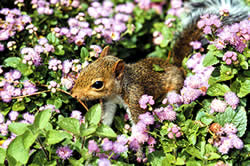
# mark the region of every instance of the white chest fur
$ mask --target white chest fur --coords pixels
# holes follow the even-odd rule
[[[103,124],[109,125],[110,126],[112,124],[117,107],[117,105],[119,105],[125,108],[128,114],[129,114],[129,118],[131,119],[131,116],[130,111],[127,104],[125,104],[124,100],[119,95],[115,95],[115,96],[110,97],[106,99],[105,100],[103,104],[103,111],[102,120]]]

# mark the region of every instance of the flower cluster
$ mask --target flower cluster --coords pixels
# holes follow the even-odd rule
[[[60,113],[60,110],[55,107],[55,106],[51,104],[48,104],[39,108],[39,111],[41,111],[49,109],[53,112]]]
[[[219,112],[224,112],[227,107],[227,104],[231,106],[234,109],[236,109],[239,103],[239,99],[235,93],[233,92],[226,92],[224,96],[225,101],[224,101],[217,99],[213,99],[211,103],[210,108],[211,108],[210,113]]]
[[[203,32],[206,34],[212,34],[213,27],[214,28],[219,28],[222,24],[219,18],[217,17],[219,16],[206,14],[200,17],[201,18],[197,23],[197,25],[199,29],[203,29]]]
[[[70,43],[74,42],[76,45],[80,46],[84,44],[85,38],[85,37],[90,36],[88,37],[92,36],[93,30],[89,27],[89,23],[85,20],[85,14],[81,12],[76,16],[77,17],[71,18],[68,21],[69,28],[65,27],[60,27],[62,28],[57,27],[53,28],[55,29],[53,30],[57,37],[64,36],[67,38]]]
[[[33,0],[31,1],[32,7],[33,8],[37,9],[38,14],[52,15],[53,13],[53,8],[52,10],[51,6],[56,5],[57,5],[57,4],[61,6],[68,7],[78,8],[80,4],[80,1],[78,0],[72,0],[74,1],[68,0],[50,0],[50,2],[48,2],[45,0]]]
[[[172,139],[181,137],[182,136],[182,132],[180,130],[182,129],[180,127],[174,124],[173,123],[172,127],[169,127],[168,130],[168,138]]]
[[[22,62],[26,64],[38,66],[41,65],[42,59],[40,55],[43,53],[48,54],[46,53],[53,52],[54,52],[54,46],[49,44],[47,39],[45,38],[40,38],[37,45],[36,44],[34,48],[28,47],[26,47],[22,48],[20,52],[23,57],[23,58]]]
[[[158,115],[157,116],[161,122],[165,120],[173,121],[176,120],[176,112],[174,111],[172,106],[170,105],[168,105],[168,106],[164,108],[165,107],[161,107],[154,110],[154,114]]]
[[[227,51],[224,55],[222,59],[224,60],[222,61],[225,61],[227,65],[230,65],[234,60],[234,62],[237,61],[237,54],[235,52],[231,51]]]
[[[72,156],[72,152],[73,152],[69,147],[65,146],[63,147],[59,147],[56,151],[57,155],[62,159],[65,160],[71,157]]]
[[[207,67],[204,67],[202,63],[205,56],[203,56],[199,53],[195,53],[187,62],[187,67],[192,70],[195,74],[186,78],[184,82],[184,86],[181,90],[181,94],[183,99],[184,104],[188,104],[195,100],[196,99],[201,95],[205,95],[208,88],[209,87],[208,80],[210,76],[214,69],[215,68],[211,66]]]
[[[148,126],[154,124],[154,117],[150,112],[146,112],[146,113],[139,115],[139,122],[135,125],[132,126],[132,133],[129,139],[129,145],[130,149],[135,150],[133,151],[138,151],[141,145],[147,142],[148,146],[149,152],[153,152],[154,150],[154,146],[156,143],[155,139],[151,136],[148,133]]]
[[[154,105],[155,103],[154,99],[153,101],[153,96],[149,96],[145,94],[146,95],[142,95],[139,101],[140,107],[144,109],[146,109],[148,105]]]
[[[236,135],[237,131],[237,128],[232,124],[227,123],[223,126],[225,127],[220,128],[220,131],[216,133],[220,138],[218,141],[214,141],[213,144],[214,146],[218,147],[219,152],[223,154],[227,154],[228,152],[231,148],[242,149],[244,145],[241,139]]]
[[[171,2],[171,7],[168,11],[167,14],[169,14],[179,17],[184,10],[182,6],[183,6],[183,4],[182,0],[171,0],[170,4]]]
[[[0,92],[1,99],[5,102],[10,102],[12,99],[12,97],[16,97],[22,95],[30,95],[36,92],[37,90],[34,84],[30,83],[28,80],[22,81],[24,82],[19,82],[19,80],[21,77],[21,72],[17,70],[12,70],[10,71],[5,73],[4,75],[4,79],[2,79],[0,83],[0,87],[3,87],[3,90],[1,91]],[[23,86],[23,88],[20,87],[21,83]]]
[[[112,158],[116,158],[117,157],[122,153],[126,152],[128,149],[127,145],[128,141],[127,137],[124,135],[119,135],[117,138],[117,140],[113,142],[107,138],[105,138],[103,139],[100,147],[98,145],[95,140],[89,140],[88,143],[88,152],[93,155],[94,154],[99,157],[100,157],[101,163],[103,159],[108,159],[109,155],[112,155]],[[113,153],[115,154],[112,154]]]
[[[250,33],[249,28],[250,24],[250,20],[244,20],[238,23],[233,23],[235,24],[225,26],[220,29],[217,34],[218,37],[219,38],[214,41],[213,42],[218,49],[222,49],[226,47],[227,44],[229,44],[233,45],[238,52],[242,53],[247,46],[247,43],[250,39]]]
[[[24,29],[26,25],[27,24],[31,22],[31,20],[30,16],[26,15],[22,15],[20,10],[16,9],[13,9],[3,8],[0,10],[0,14],[5,16],[5,20],[2,20],[0,17],[0,41],[3,41],[8,40],[8,39],[16,34],[16,32],[20,32],[20,31],[24,30]],[[2,45],[0,42],[0,51],[3,51],[4,49],[3,43]]]
[[[156,30],[153,34],[153,43],[156,45],[160,45],[164,39],[164,37],[161,32],[157,31]]]

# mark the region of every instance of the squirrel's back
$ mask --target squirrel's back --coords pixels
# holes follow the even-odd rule
[[[211,14],[215,15],[220,16],[220,12],[225,9],[229,11],[229,16],[223,17],[221,21],[222,21],[222,25],[229,25],[238,22],[242,21],[240,20],[248,19],[249,15],[249,7],[239,0],[208,0],[204,1],[198,1],[187,3],[186,2],[186,7],[188,11],[186,16],[182,19],[183,28],[180,32],[180,33],[176,35],[176,40],[173,48],[174,56],[174,62],[177,66],[181,66],[182,60],[191,53],[192,49],[191,45],[190,47],[190,42],[193,41],[199,40],[201,39],[203,35],[203,31],[197,27],[197,23],[200,18],[200,16],[202,16],[206,14]]]

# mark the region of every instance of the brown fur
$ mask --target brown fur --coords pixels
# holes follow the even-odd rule
[[[174,65],[168,64],[164,60],[157,58],[147,58],[133,64],[126,64],[120,59],[116,57],[110,56],[102,56],[94,62],[89,65],[83,69],[72,90],[72,96],[85,100],[91,100],[103,98],[104,99],[109,97],[113,95],[120,95],[124,101],[128,106],[130,110],[133,121],[136,123],[138,122],[138,116],[146,111],[141,109],[139,105],[139,100],[143,94],[153,95],[154,99],[160,98],[165,96],[167,92],[174,90],[178,92],[183,85],[184,78],[183,71]],[[91,87],[96,80],[104,82],[104,88],[97,90]],[[153,63],[158,65],[166,71],[163,72],[157,72],[153,70]]]

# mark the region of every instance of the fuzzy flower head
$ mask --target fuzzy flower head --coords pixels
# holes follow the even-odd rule
[[[88,145],[88,149],[89,153],[98,152],[100,151],[97,144],[94,140],[89,140]]]
[[[221,25],[222,24],[219,18],[217,17],[219,16],[213,15],[206,14],[206,15],[201,16],[201,20],[198,21],[197,25],[199,29],[202,29],[203,27],[203,32],[206,34],[210,34],[212,33],[212,29],[215,28],[219,28]]]
[[[162,123],[163,119],[164,120],[174,121],[176,118],[176,112],[174,111],[172,106],[170,105],[166,106],[168,107],[163,108],[163,107],[155,109],[154,112]]]
[[[201,48],[202,45],[201,42],[197,41],[194,41],[190,42],[190,44],[193,48],[194,49],[196,50]]]
[[[178,94],[174,91],[170,91],[172,92],[168,92],[166,100],[165,99],[161,102],[164,104],[167,104],[167,102],[170,104],[178,104],[178,105],[183,103],[183,99],[182,99],[181,95]]]
[[[73,152],[69,147],[65,146],[63,147],[59,147],[56,152],[59,157],[64,160],[65,160],[71,157],[72,156],[72,152]]]
[[[150,114],[150,112],[145,112],[147,113],[141,114],[139,115],[139,119],[144,123],[147,125],[151,125],[154,124],[154,119],[153,115]]]
[[[202,94],[200,90],[191,88],[192,87],[183,87],[181,90],[181,95],[183,99],[184,104],[188,104],[195,100],[196,99]]]
[[[220,113],[224,112],[227,106],[227,104],[225,102],[218,99],[213,99],[212,103],[211,101],[210,109],[211,107],[210,113],[216,112],[220,112]]]
[[[234,109],[236,109],[238,104],[239,104],[239,99],[235,93],[233,92],[229,92],[225,93],[224,97],[227,104],[228,104]]]
[[[114,143],[107,138],[104,138],[102,144],[102,148],[104,151],[108,151],[112,150],[113,144]]]
[[[230,123],[226,123],[222,129],[224,133],[229,134],[236,134],[237,133],[237,129],[232,123],[228,124]]]
[[[237,54],[236,53],[231,51],[227,51],[224,55],[222,59],[224,60],[222,61],[225,61],[227,65],[230,65],[232,62],[237,61]]]
[[[110,160],[109,160],[106,158],[100,158],[98,162],[98,166],[111,166],[111,164]]]
[[[143,94],[139,101],[140,107],[144,109],[148,108],[147,107],[147,104],[152,105],[156,104],[155,103],[154,99],[153,101],[153,96],[149,96],[145,94],[144,96]]]

